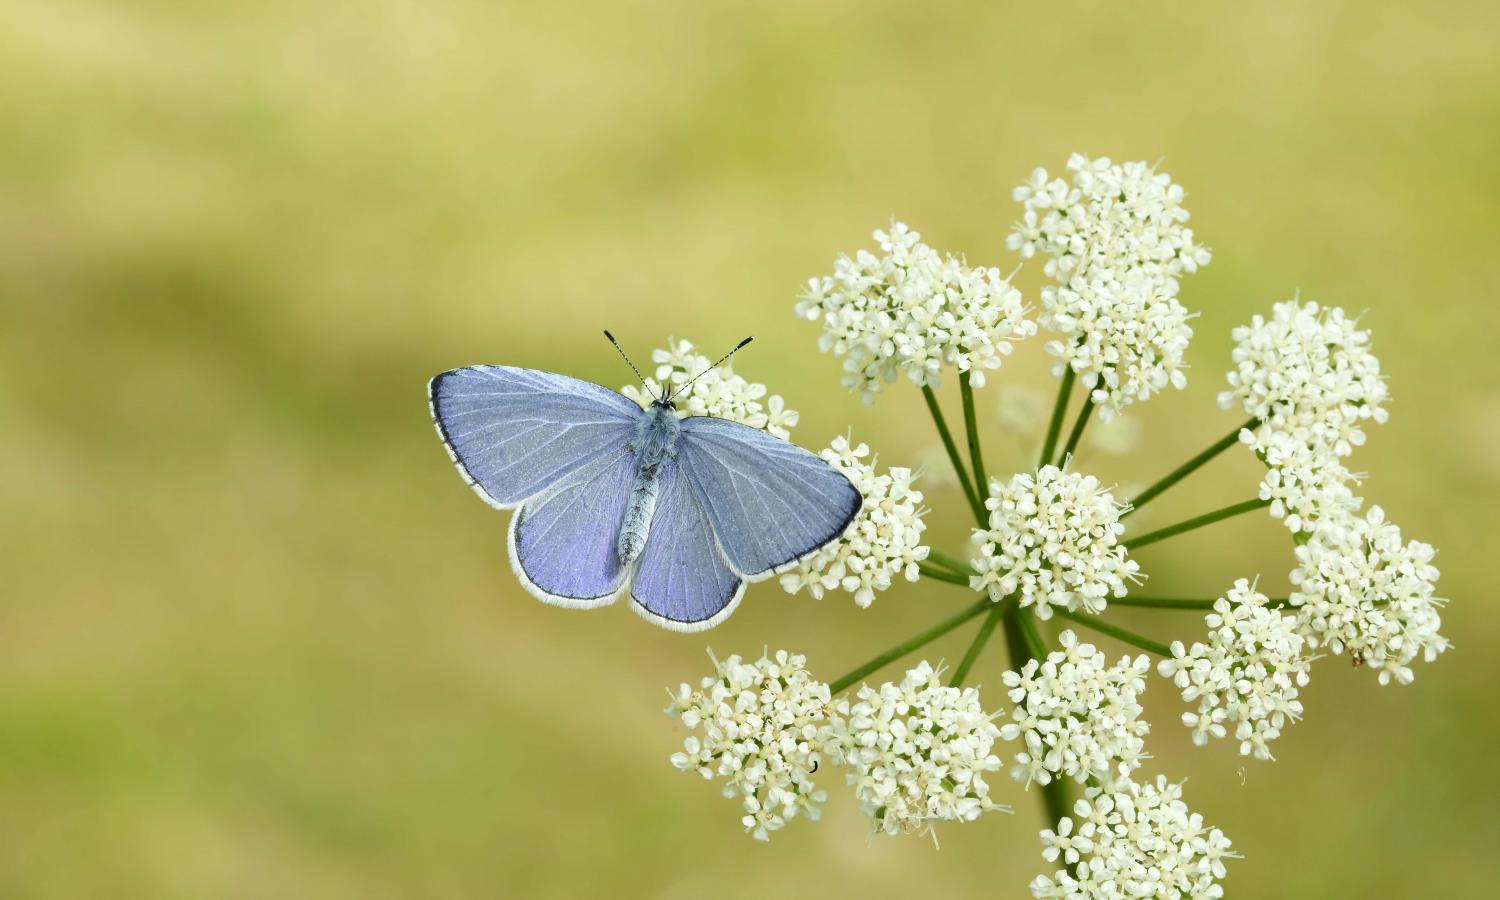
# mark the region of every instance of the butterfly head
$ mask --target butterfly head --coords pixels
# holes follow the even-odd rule
[[[651,407],[671,412],[676,412],[676,407],[675,402],[669,397],[661,399],[658,399],[651,404]]]

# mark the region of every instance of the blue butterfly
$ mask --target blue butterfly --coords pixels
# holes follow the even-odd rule
[[[517,510],[510,521],[508,543],[512,565],[524,588],[544,602],[574,609],[606,606],[628,591],[633,609],[650,622],[675,631],[701,631],[723,622],[736,608],[748,583],[769,578],[841,536],[863,505],[863,498],[847,478],[817,455],[752,427],[711,416],[678,417],[672,395],[659,397],[646,409],[614,390],[566,376],[506,366],[479,365],[446,371],[429,382],[430,407],[437,431],[464,480],[492,507]]]

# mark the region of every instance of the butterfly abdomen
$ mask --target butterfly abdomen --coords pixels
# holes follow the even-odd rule
[[[622,521],[617,546],[617,554],[622,565],[628,565],[638,558],[645,547],[651,523],[662,488],[662,479],[668,464],[675,458],[679,424],[675,414],[670,408],[654,405],[647,409],[640,422],[635,440],[630,444],[637,457],[637,467]]]

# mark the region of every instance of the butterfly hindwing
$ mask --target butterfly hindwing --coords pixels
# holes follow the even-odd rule
[[[815,454],[749,426],[707,416],[683,418],[676,460],[682,476],[691,484],[726,560],[736,574],[750,581],[760,580],[814,551],[843,533],[862,506],[862,497],[846,477]]]
[[[705,512],[692,487],[679,468],[672,465],[664,472],[661,496],[653,518],[647,542],[633,580],[631,590],[633,608],[650,622],[676,631],[701,631],[712,627],[731,615],[744,593],[745,583],[731,571],[719,550]]]
[[[616,392],[579,379],[527,369],[486,365],[455,369],[432,378],[428,389],[434,424],[466,482],[493,507],[510,508],[549,489],[574,470],[624,446],[633,436],[642,411],[638,405]]]
[[[635,470],[634,455],[622,446],[612,454],[599,457],[566,475],[558,484],[540,496],[524,501],[510,520],[509,547],[513,565],[524,586],[538,598],[555,605],[578,608],[598,607],[612,603],[625,583],[628,572],[617,557],[618,535]]]

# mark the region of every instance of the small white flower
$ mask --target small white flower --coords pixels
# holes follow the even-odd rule
[[[1369,349],[1369,333],[1358,329],[1356,320],[1346,317],[1342,309],[1291,300],[1276,304],[1269,319],[1256,315],[1250,325],[1234,329],[1234,369],[1227,375],[1231,389],[1218,395],[1221,408],[1241,407],[1246,414],[1261,419],[1250,445],[1259,451],[1265,448],[1272,434],[1281,433],[1308,447],[1342,457],[1365,442],[1364,424],[1386,422],[1387,389],[1377,359]]]
[[[667,348],[653,350],[651,357],[657,367],[653,378],[647,378],[643,386],[625,385],[621,393],[643,406],[649,405],[658,396],[665,396],[697,377],[689,390],[675,401],[679,417],[708,415],[731,420],[763,430],[776,437],[787,439],[799,419],[799,413],[786,407],[780,395],[767,396],[766,385],[748,381],[733,372],[731,360],[710,371],[714,360],[695,352],[690,341],[669,339]]]
[[[742,797],[743,825],[757,840],[764,840],[799,814],[815,820],[826,793],[816,789],[811,777],[821,760],[830,710],[829,686],[813,678],[805,669],[805,657],[783,651],[746,663],[737,654],[722,662],[714,659],[715,673],[703,679],[697,691],[683,683],[665,712],[680,719],[694,733],[685,739],[683,751],[672,755],[671,763],[681,771],[696,771],[706,779],[723,778],[725,797]]]
[[[987,810],[1000,808],[991,801],[984,774],[998,770],[1001,760],[991,752],[998,730],[982,707],[977,690],[944,686],[939,673],[924,660],[897,684],[885,683],[877,689],[862,685],[855,702],[831,730],[830,751],[852,770],[847,779],[876,830],[890,835],[930,831],[937,821],[971,821]]]
[[[1132,401],[1144,400],[1170,385],[1179,389],[1186,384],[1183,356],[1192,335],[1189,313],[1177,299],[1180,277],[1210,262],[1210,251],[1194,242],[1181,187],[1143,162],[1112,163],[1108,158],[1091,159],[1075,153],[1066,164],[1072,181],[1050,180],[1042,168],[1012,194],[1025,210],[1006,242],[1026,259],[1040,252],[1049,257],[1043,271],[1056,282],[1042,289],[1040,324],[1060,336],[1047,344],[1047,351],[1059,358],[1058,375],[1069,365],[1090,389],[1104,422]]]
[[[993,267],[972,268],[956,257],[940,255],[904,224],[893,220],[890,230],[873,232],[881,255],[861,250],[853,257],[839,256],[832,275],[811,279],[795,310],[800,317],[823,324],[819,350],[844,357],[844,385],[860,392],[865,403],[872,403],[883,386],[903,376],[918,386],[936,386],[942,366],[969,373],[973,386],[983,386],[986,370],[999,368],[1004,356],[1012,351],[1012,342],[1034,334],[1037,326],[1025,317],[1026,310],[1019,292]]]
[[[1356,664],[1367,664],[1378,671],[1380,684],[1412,682],[1414,675],[1409,665],[1420,658],[1430,663],[1451,645],[1441,633],[1440,609],[1447,601],[1434,595],[1440,572],[1432,563],[1435,552],[1430,545],[1416,541],[1403,544],[1399,527],[1385,521],[1383,510],[1376,505],[1365,516],[1351,515],[1322,523],[1307,542],[1295,550],[1299,566],[1291,575],[1294,590],[1289,600],[1297,609],[1298,626],[1312,647],[1327,647],[1337,654],[1347,652]]]
[[[1065,816],[1054,830],[1041,831],[1044,860],[1076,867],[1076,874],[1061,868],[1050,877],[1040,874],[1030,885],[1033,897],[1066,900],[1121,900],[1129,898],[1218,898],[1224,896],[1220,882],[1227,874],[1224,860],[1237,857],[1230,841],[1220,829],[1209,827],[1181,801],[1181,787],[1158,775],[1154,783],[1119,782],[1112,790],[1092,786],[1074,808],[1077,823]]]
[[[1109,596],[1125,596],[1127,581],[1139,581],[1138,564],[1128,558],[1118,539],[1124,527],[1118,519],[1127,505],[1117,502],[1095,477],[1062,470],[1049,464],[1034,474],[1018,473],[1007,483],[993,478],[989,488],[989,528],[974,530],[972,540],[980,549],[970,584],[975,591],[988,591],[995,601],[1019,591],[1021,606],[1036,605],[1038,618],[1050,619],[1052,606],[1097,613],[1105,610]]]
[[[1112,667],[1104,653],[1088,643],[1079,643],[1073,632],[1067,629],[1059,636],[1063,649],[1049,653],[1045,661],[1028,660],[1020,671],[1006,671],[1002,678],[1013,704],[1012,721],[1001,727],[1001,737],[1008,741],[1023,739],[1025,748],[1016,754],[1011,776],[1022,783],[1048,784],[1057,774],[1079,781],[1109,784],[1134,772],[1144,757],[1144,739],[1150,724],[1141,718],[1142,708],[1136,697],[1145,689],[1150,663],[1147,656],[1123,657]]]
[[[1183,700],[1199,704],[1197,710],[1182,715],[1197,745],[1205,745],[1210,737],[1223,738],[1227,733],[1226,723],[1237,723],[1234,738],[1240,742],[1240,753],[1265,760],[1274,759],[1267,744],[1279,736],[1287,720],[1295,722],[1303,713],[1298,690],[1308,683],[1310,662],[1295,617],[1278,612],[1246,579],[1239,579],[1225,597],[1218,599],[1206,620],[1209,631],[1207,643],[1195,642],[1189,650],[1179,641],[1171,644],[1172,658],[1159,662],[1158,671],[1182,689]]]
[[[913,582],[919,578],[919,562],[926,558],[930,549],[921,542],[925,528],[923,494],[912,486],[916,475],[908,468],[895,467],[880,475],[867,445],[851,446],[848,437],[840,436],[820,455],[848,478],[864,498],[864,506],[840,538],[828,544],[781,576],[780,583],[789,594],[805,589],[817,600],[827,591],[841,589],[852,594],[857,605],[868,608],[876,593],[888,589],[897,575]]]

